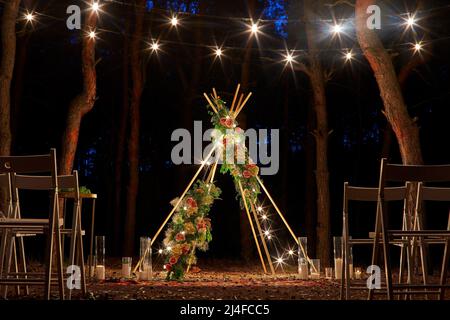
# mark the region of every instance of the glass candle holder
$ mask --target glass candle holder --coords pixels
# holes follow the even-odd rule
[[[349,260],[349,277],[350,279],[354,279],[354,270],[353,257],[353,253],[352,246],[350,246],[349,253],[348,262]]]
[[[329,280],[333,279],[333,268],[331,267],[326,267],[325,270],[325,278]]]
[[[342,277],[343,257],[343,238],[341,237],[333,237],[334,251],[334,261],[335,275],[335,279],[341,279]]]
[[[96,236],[95,241],[95,254],[96,258],[95,271],[95,276],[97,280],[105,280],[105,236]]]
[[[310,268],[310,278],[313,279],[320,279],[320,259],[311,259]]]
[[[122,260],[122,277],[125,278],[130,278],[131,276],[132,262],[132,258],[130,257],[123,257]]]
[[[95,276],[96,258],[96,256],[94,255],[89,255],[88,258],[88,263],[86,266],[87,271],[86,273],[90,279],[93,279]]]
[[[355,270],[355,271],[354,275],[356,280],[358,280],[362,279],[362,269],[360,267],[356,267]]]
[[[307,243],[307,237],[299,237],[298,240],[299,245],[298,248],[298,268],[299,278],[305,280],[309,279],[308,278],[308,274]]]
[[[139,269],[139,279],[144,281],[151,280],[152,278],[152,256],[151,239],[148,237],[141,237],[140,240],[140,261],[141,263]]]

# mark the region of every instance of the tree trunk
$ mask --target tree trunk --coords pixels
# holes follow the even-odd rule
[[[391,58],[384,48],[380,40],[374,31],[367,28],[366,23],[367,16],[366,11],[367,7],[374,4],[376,0],[357,0],[356,5],[356,28],[358,41],[362,50],[372,69],[379,87],[381,97],[383,101],[385,114],[393,130],[398,142],[403,163],[406,164],[423,164],[420,144],[418,127],[410,117],[402,95],[401,88]]]
[[[20,0],[12,0],[4,3],[1,29],[1,38],[2,52],[0,68],[0,156],[6,156],[11,154],[11,142],[12,138],[11,131],[11,99],[10,94],[11,86],[11,82],[14,70],[16,45],[16,32],[15,28],[17,15],[18,15]],[[6,196],[0,188],[0,212],[7,212],[3,206],[6,203],[3,200]]]
[[[11,0],[4,3],[1,29],[1,39],[2,51],[0,75],[0,156],[10,155],[11,147],[11,126],[10,122],[11,112],[11,99],[10,95],[11,85],[14,69],[16,50],[16,20],[18,15],[20,0]]]
[[[84,34],[96,29],[97,17],[96,13],[89,11],[85,17],[86,21],[82,38],[82,63],[83,85],[83,91],[70,102],[66,123],[66,127],[63,134],[59,167],[59,174],[64,175],[71,174],[73,167],[78,141],[81,122],[84,115],[93,109],[96,97],[95,43],[95,38],[94,40]]]
[[[128,36],[130,28],[130,20],[127,16],[125,23],[125,30],[123,46],[123,68],[122,77],[123,75],[122,84],[123,88],[122,92],[123,98],[117,119],[118,121],[118,127],[116,139],[116,158],[114,171],[115,177],[115,186],[114,193],[115,191],[114,206],[114,234],[116,246],[117,248],[121,242],[122,227],[123,223],[122,214],[122,188],[124,167],[125,145],[126,140],[130,98],[129,95],[129,38]]]
[[[316,128],[314,132],[316,147],[316,167],[317,209],[316,244],[316,255],[326,267],[330,265],[330,204],[329,183],[328,160],[328,123],[326,106],[325,83],[324,72],[319,58],[317,45],[318,33],[315,26],[312,22],[315,16],[313,12],[313,0],[305,0],[304,5],[304,9],[306,21],[305,27],[309,52],[308,56],[309,62],[309,75],[313,94],[313,98],[316,120]]]
[[[374,73],[380,92],[384,107],[384,113],[394,133],[398,143],[403,164],[410,165],[418,165],[423,164],[418,127],[408,113],[407,107],[404,101],[400,84],[391,58],[383,46],[375,31],[367,28],[366,23],[368,16],[366,12],[368,6],[375,4],[376,0],[357,0],[355,9],[356,13],[356,31],[359,44]],[[407,225],[411,227],[415,201],[414,187],[412,191],[408,196],[408,202],[407,206],[408,218]],[[399,78],[402,79],[402,73]]]
[[[135,15],[135,25],[134,36],[131,41],[131,48],[130,52],[131,62],[131,73],[132,85],[130,109],[129,120],[129,126],[130,130],[128,142],[129,178],[127,191],[126,210],[125,228],[124,233],[124,253],[131,256],[134,250],[135,238],[136,216],[136,208],[139,180],[139,145],[140,123],[140,106],[144,83],[143,62],[141,54],[141,40],[143,32],[144,17],[145,11],[145,0],[136,1]]]

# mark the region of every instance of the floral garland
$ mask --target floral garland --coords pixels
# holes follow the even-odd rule
[[[201,180],[197,180],[182,200],[178,206],[167,231],[164,243],[168,253],[164,267],[167,272],[166,280],[183,280],[187,266],[196,264],[195,249],[206,251],[209,243],[212,239],[211,230],[211,221],[207,216],[214,201],[220,197],[221,190],[212,183],[208,183]],[[244,132],[237,124],[229,109],[225,106],[225,102],[220,99],[215,99],[215,103],[218,108],[216,112],[208,112],[212,116],[211,120],[217,132],[213,138],[213,143],[219,142],[222,147],[223,157],[220,172],[224,174],[229,173],[233,176],[238,198],[242,209],[244,204],[240,188],[242,188],[247,205],[255,204],[258,196],[261,192],[257,178],[259,171],[258,166],[249,158],[248,151],[245,145]],[[179,198],[174,198],[171,203],[174,207],[179,202]],[[228,163],[227,154],[235,155]],[[243,155],[244,159],[237,160],[238,155]]]
[[[223,152],[223,163],[220,172],[224,174],[229,173],[233,176],[238,199],[239,197],[242,209],[244,207],[239,185],[240,181],[246,200],[248,201],[248,205],[256,203],[257,197],[261,193],[259,184],[257,178],[259,171],[259,167],[249,158],[248,151],[245,145],[245,141],[244,132],[241,128],[237,126],[237,122],[231,114],[229,109],[225,106],[225,102],[220,99],[215,99],[215,102],[218,107],[217,113],[211,111],[208,113],[212,116],[211,121],[219,134],[215,136],[216,140],[218,137],[222,138]],[[229,163],[226,155],[232,153],[235,157]],[[237,161],[238,154],[244,155],[245,158]],[[234,150],[229,149],[234,148]]]
[[[185,271],[188,265],[192,265],[196,263],[195,250],[198,249],[204,251],[208,250],[208,243],[212,240],[210,219],[207,216],[214,201],[220,197],[221,190],[212,183],[207,183],[201,180],[197,180],[178,206],[165,235],[164,243],[169,253],[166,258],[165,269],[167,272],[167,280],[180,280],[184,278]],[[170,202],[174,206],[178,203],[179,199],[175,198]]]

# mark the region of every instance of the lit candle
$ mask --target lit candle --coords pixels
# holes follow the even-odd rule
[[[122,258],[122,277],[125,278],[130,278],[131,276],[131,258],[129,257],[126,257]]]
[[[335,265],[335,279],[339,279],[338,280],[342,278],[342,271],[343,259],[341,258],[336,258],[334,259]]]
[[[311,272],[311,279],[320,279],[320,273],[318,272]]]
[[[103,265],[97,265],[95,269],[95,273],[97,280],[105,280],[105,266]]]
[[[362,273],[361,268],[355,268],[355,279],[357,279],[357,280],[361,279]]]

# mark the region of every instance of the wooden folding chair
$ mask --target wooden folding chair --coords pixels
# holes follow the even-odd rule
[[[10,277],[4,269],[0,270],[0,285],[44,285],[44,297],[50,300],[51,288],[53,283],[52,274],[54,244],[56,249],[57,277],[60,298],[64,300],[64,290],[63,265],[61,247],[61,236],[59,222],[58,187],[56,160],[56,150],[52,148],[50,154],[46,155],[30,156],[14,156],[0,157],[0,173],[10,173],[12,185],[15,190],[44,190],[49,192],[51,197],[51,204],[47,218],[23,218],[17,216],[17,209],[12,217],[0,220],[0,229],[7,234],[6,241],[8,244],[8,239],[13,239],[14,235],[27,234],[43,234],[47,235],[47,241],[45,253],[45,273],[44,278],[37,278],[28,277],[24,278]],[[21,176],[21,174],[41,174],[43,173],[50,174],[50,178],[45,180],[36,178],[32,176]],[[6,257],[12,257],[11,251],[7,252],[13,246],[9,240],[8,250],[1,252],[1,258],[3,262]],[[2,248],[6,248],[5,243],[2,243]]]
[[[351,287],[350,278],[350,256],[351,248],[356,245],[368,245],[373,244],[373,237],[370,237],[370,232],[368,238],[353,238],[350,236],[349,225],[349,202],[372,202],[376,205],[378,198],[378,188],[359,187],[351,186],[345,181],[344,186],[343,213],[343,234],[342,234],[344,246],[343,255],[343,264],[341,280],[341,290],[340,295],[341,299],[349,299],[351,289],[367,290],[367,286],[361,287]],[[406,195],[409,185],[407,185],[400,187],[385,188],[385,197],[386,201],[405,201]],[[397,241],[396,244],[400,246],[402,253],[407,247],[405,245],[405,241]],[[374,217],[376,214],[376,210],[374,210]]]
[[[424,245],[429,244],[444,244],[444,250],[441,269],[439,286],[438,288],[438,297],[440,300],[444,300],[446,286],[447,272],[449,261],[449,256],[450,234],[450,210],[449,210],[446,230],[441,230],[448,236],[441,236],[430,234],[428,237],[423,235],[414,236],[412,241],[413,245],[412,249],[419,248],[422,264],[422,272],[425,291],[428,284],[429,284],[428,277],[428,273],[425,255]],[[422,225],[421,216],[419,213],[422,209],[424,202],[450,202],[450,188],[432,187],[423,186],[423,183],[419,183],[417,201],[414,222],[414,230],[424,232],[424,234],[428,230],[424,230]],[[414,250],[411,255],[414,256]],[[429,294],[427,290],[425,294]],[[434,289],[437,286],[433,286]]]
[[[435,230],[390,230],[389,226],[388,211],[386,205],[386,199],[385,190],[389,182],[435,182],[450,182],[450,165],[404,165],[388,164],[386,159],[382,159],[381,164],[378,195],[377,215],[373,245],[372,258],[372,265],[377,265],[380,246],[379,238],[381,237],[387,292],[387,297],[390,301],[394,295],[405,294],[424,294],[424,291],[415,289],[441,289],[444,285],[416,284],[392,284],[392,275],[390,251],[391,240],[406,237],[410,239],[413,237],[422,237],[422,239],[432,237],[445,237],[447,240],[450,235],[449,231]],[[373,299],[373,289],[369,289],[368,299]]]

